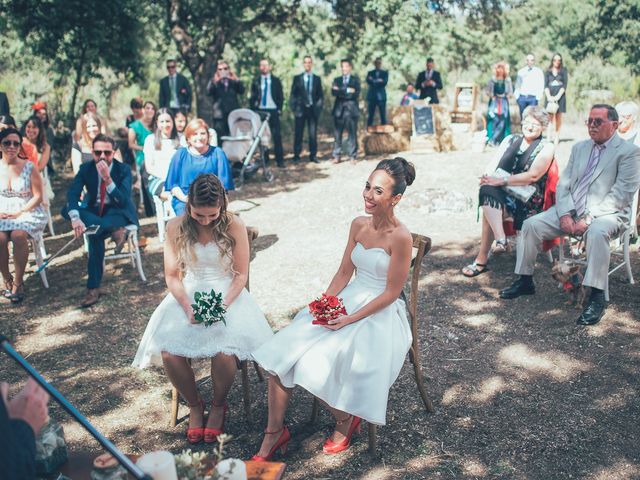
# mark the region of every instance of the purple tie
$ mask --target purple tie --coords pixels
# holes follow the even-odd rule
[[[606,146],[602,145],[594,144],[591,153],[589,161],[585,170],[575,190],[572,194],[576,211],[576,215],[579,217],[585,213],[587,200],[587,195],[591,179],[600,159],[601,153]]]

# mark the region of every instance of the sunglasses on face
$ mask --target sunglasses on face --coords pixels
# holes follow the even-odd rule
[[[12,147],[16,148],[20,146],[21,144],[20,142],[16,141],[4,140],[6,141],[2,141],[2,145],[5,147]]]
[[[98,157],[100,157],[104,154],[105,157],[108,157],[112,155],[114,151],[110,150],[94,150],[94,154]]]
[[[220,67],[219,66],[218,71],[228,71],[229,69],[229,67]]]
[[[167,69],[175,69],[176,67],[176,65],[167,65]]]
[[[599,127],[605,123],[609,123],[611,121],[609,120],[603,120],[599,118],[590,118],[584,122],[588,126],[590,126]]]

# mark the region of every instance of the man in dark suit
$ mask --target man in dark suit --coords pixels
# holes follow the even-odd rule
[[[422,99],[429,97],[431,104],[438,104],[439,102],[437,90],[441,90],[443,86],[440,73],[434,69],[435,66],[433,58],[428,58],[426,62],[426,70],[419,73],[416,80],[415,87],[419,92],[419,98]]]
[[[374,62],[374,70],[369,71],[365,80],[369,86],[367,95],[368,111],[367,126],[372,126],[376,108],[379,108],[380,120],[381,125],[386,125],[386,87],[388,80],[388,71],[382,69],[382,58],[376,58]]]
[[[169,108],[174,115],[178,110],[182,109],[189,113],[191,108],[192,96],[192,91],[186,77],[177,72],[177,65],[175,59],[169,59],[166,64],[168,75],[160,80],[159,108]]]
[[[5,92],[0,92],[0,115],[10,115],[10,107],[9,103],[8,98]]]
[[[103,264],[105,252],[105,240],[110,234],[116,243],[116,252],[119,252],[126,241],[125,226],[131,224],[138,225],[137,213],[131,197],[132,179],[130,167],[113,159],[115,148],[115,140],[103,134],[98,134],[93,141],[93,161],[82,164],[67,193],[68,202],[61,213],[63,217],[70,220],[76,237],[80,237],[85,230],[85,226],[100,225],[99,231],[92,235],[88,235],[89,243],[87,293],[81,307],[87,307],[97,303],[100,294],[99,289],[103,273]],[[85,188],[86,192],[80,204],[81,196]]]
[[[358,101],[361,88],[359,80],[357,76],[351,74],[352,66],[350,59],[342,59],[341,66],[342,75],[334,79],[332,85],[332,94],[335,98],[333,113],[335,128],[335,141],[333,153],[333,163],[339,163],[341,160],[342,146],[342,136],[345,128],[347,132],[346,152],[351,160],[355,160],[358,146],[357,141],[357,127],[359,114]]]
[[[294,115],[295,121],[294,146],[294,162],[300,161],[300,155],[302,148],[302,141],[305,123],[307,124],[309,139],[309,160],[317,164],[317,123],[322,110],[324,101],[321,81],[320,77],[312,73],[313,62],[311,56],[305,56],[303,62],[304,72],[298,75],[294,76],[290,96],[290,105]]]
[[[49,397],[45,390],[38,385],[35,380],[29,378],[24,388],[12,398],[8,399],[8,392],[9,386],[5,383],[0,385],[1,396],[0,401],[0,471],[3,479],[11,479],[30,480],[36,478],[36,444],[35,439],[44,425],[48,422],[48,409],[47,405]]]
[[[260,113],[269,113],[270,117],[268,121],[274,145],[277,166],[284,169],[284,156],[281,136],[280,117],[283,105],[283,90],[282,85],[279,79],[271,74],[271,65],[267,59],[260,59],[259,66],[260,75],[255,78],[251,86],[251,90],[250,105],[252,109]]]
[[[245,90],[244,86],[238,79],[234,72],[231,71],[229,65],[226,61],[222,60],[218,62],[217,71],[207,85],[207,92],[213,99],[213,121],[212,126],[216,131],[219,139],[225,135],[229,135],[228,118],[230,112],[241,107],[237,96],[244,94]]]

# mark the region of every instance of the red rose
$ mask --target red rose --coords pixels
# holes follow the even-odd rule
[[[332,296],[327,298],[327,302],[330,307],[334,308],[339,306],[340,304],[340,300],[336,297]]]

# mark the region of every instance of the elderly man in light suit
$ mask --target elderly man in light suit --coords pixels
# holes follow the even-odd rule
[[[507,299],[534,294],[533,271],[538,250],[543,240],[549,240],[564,234],[586,237],[587,267],[583,283],[592,289],[590,299],[577,321],[578,325],[592,325],[598,323],[604,314],[605,306],[604,291],[607,287],[610,256],[610,239],[630,222],[632,199],[640,184],[640,149],[617,136],[618,116],[616,111],[611,105],[597,104],[592,107],[587,124],[591,139],[577,143],[572,149],[568,164],[561,176],[557,188],[555,206],[525,221],[521,232],[522,238],[518,243],[515,273],[521,276],[512,285],[500,292],[500,298]]]

